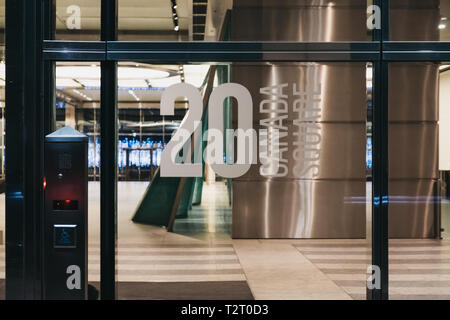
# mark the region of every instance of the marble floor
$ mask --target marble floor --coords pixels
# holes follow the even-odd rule
[[[390,239],[389,244],[389,291],[390,299],[399,300],[408,300],[417,299],[450,300],[450,240],[416,240]],[[366,299],[366,292],[367,268],[371,260],[371,248],[364,240],[338,241],[323,240],[315,241],[307,240],[294,244],[298,251],[319,269],[325,275],[339,286],[353,299]]]
[[[370,247],[365,240],[245,240],[230,239],[231,209],[228,203],[226,185],[222,182],[204,186],[202,205],[193,207],[186,219],[177,219],[172,234],[161,227],[136,224],[131,221],[135,208],[145,191],[148,183],[142,182],[118,182],[118,280],[129,282],[188,282],[217,281],[219,291],[222,281],[246,281],[255,299],[365,299],[366,268],[370,263]],[[450,299],[450,240],[390,240],[390,293],[392,299]],[[100,235],[99,182],[89,182],[89,281],[99,281],[100,257],[99,239]],[[4,245],[0,245],[0,279],[5,277]],[[4,219],[4,195],[0,195],[0,228]]]

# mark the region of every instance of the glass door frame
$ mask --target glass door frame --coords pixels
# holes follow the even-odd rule
[[[380,267],[381,287],[367,291],[367,298],[375,300],[388,299],[388,109],[388,63],[392,61],[450,61],[450,42],[389,42],[389,0],[374,0],[373,4],[381,8],[381,29],[373,30],[373,42],[334,42],[310,43],[288,42],[127,42],[117,41],[118,13],[118,0],[101,0],[101,41],[65,41],[45,40],[53,39],[55,0],[6,0],[6,52],[7,56],[6,113],[6,157],[7,161],[6,172],[6,239],[7,243],[6,260],[6,293],[8,299],[40,299],[40,239],[42,235],[38,224],[43,207],[41,186],[43,167],[42,147],[45,134],[52,131],[55,61],[101,61],[101,273],[101,299],[117,299],[116,261],[117,229],[117,62],[134,60],[160,63],[223,62],[354,62],[361,61],[373,63],[374,92],[373,97],[373,180],[372,203],[372,265]],[[35,99],[23,102],[27,95]]]

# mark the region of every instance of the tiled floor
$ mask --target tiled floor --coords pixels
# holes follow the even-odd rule
[[[390,299],[450,299],[450,240],[405,240],[391,239],[389,247],[389,289]],[[342,288],[354,299],[365,299],[366,294],[365,282],[368,276],[366,272],[371,260],[370,247],[363,241],[356,240],[349,242],[332,240],[334,241],[308,242],[294,245],[298,250],[324,274]]]
[[[173,234],[160,227],[136,224],[131,221],[136,206],[146,189],[148,183],[130,182],[120,182],[118,187],[119,205],[118,223],[119,229],[118,266],[118,280],[130,282],[217,282],[219,291],[222,281],[247,281],[255,299],[365,299],[366,268],[370,263],[370,248],[365,240],[232,240],[230,234],[231,212],[224,183],[220,182],[204,188],[202,206],[194,206],[187,219],[177,219]],[[390,296],[394,299],[450,299],[450,241],[424,240],[390,240]],[[99,236],[99,183],[91,181],[89,188],[89,281],[98,281],[100,265]],[[4,246],[0,244],[0,279],[5,277]],[[4,210],[0,211],[0,220],[4,219]]]
[[[263,240],[234,240],[233,243],[245,273],[250,288],[255,299],[276,299],[285,300],[308,299],[341,299],[346,300],[351,298],[346,292],[331,280],[307,259],[292,245],[291,241]]]
[[[131,221],[135,209],[146,188],[148,183],[129,182],[119,183],[118,192],[119,202],[118,233],[118,281],[146,281],[169,282],[198,281],[245,281],[245,276],[237,257],[229,233],[231,222],[231,208],[226,201],[226,193],[217,198],[215,193],[226,192],[224,188],[217,190],[210,188],[204,188],[202,207],[194,206],[187,219],[177,219],[174,228],[175,233],[168,233],[161,227],[136,224]],[[90,217],[90,227],[89,272],[89,281],[98,281],[100,265],[98,208],[99,198],[98,183],[90,183],[89,213]]]
[[[152,244],[135,243],[131,244],[119,244],[118,253],[118,280],[130,282],[134,281],[165,282],[206,281],[245,281],[245,276],[238,260],[232,244],[218,244],[214,245],[202,244]],[[99,281],[99,259],[90,256],[93,253],[98,254],[99,248],[96,246],[90,246],[89,275],[89,281]]]

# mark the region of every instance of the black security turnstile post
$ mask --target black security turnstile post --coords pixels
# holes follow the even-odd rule
[[[88,157],[88,137],[69,127],[64,127],[45,137],[44,191],[45,197],[45,205],[43,226],[44,230],[43,253],[43,299],[87,299],[87,216]]]

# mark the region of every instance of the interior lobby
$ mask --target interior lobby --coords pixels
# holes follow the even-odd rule
[[[7,282],[16,283],[32,269],[46,276],[45,270],[23,263],[23,269],[16,270],[17,256],[25,257],[19,237],[12,235],[20,229],[42,242],[42,252],[35,248],[29,252],[46,259],[63,247],[46,248],[45,224],[54,218],[39,220],[36,228],[16,218],[26,210],[16,205],[18,185],[43,201],[35,217],[47,217],[49,210],[49,190],[54,187],[47,170],[67,172],[44,164],[49,134],[70,127],[83,135],[86,143],[86,235],[86,283],[102,295],[108,278],[118,287],[112,297],[121,300],[351,300],[381,299],[406,300],[450,300],[450,53],[439,48],[450,41],[450,0],[333,1],[293,0],[116,0],[115,38],[107,39],[102,0],[48,0],[52,30],[43,36],[38,65],[44,84],[32,88],[35,96],[42,97],[35,122],[43,124],[26,132],[19,120],[33,121],[34,114],[20,118],[9,102],[18,91],[6,79],[14,73],[5,50],[7,4],[0,2],[0,299],[16,298],[29,289],[23,288],[8,294]],[[187,125],[189,116],[200,109],[201,134],[214,127],[210,113],[218,109],[222,130],[242,127],[242,108],[251,115],[249,123],[254,132],[279,130],[280,159],[275,172],[263,175],[263,169],[273,169],[263,159],[260,140],[258,158],[238,177],[222,176],[206,159],[195,160],[196,142],[202,155],[208,150],[207,139],[199,139],[194,128],[189,152],[173,152],[174,164],[200,163],[201,176],[163,176],[164,156],[179,129]],[[163,111],[163,101],[170,87],[187,84],[199,97],[199,105],[183,91],[173,99],[172,112]],[[376,31],[367,28],[371,12],[367,8],[380,4],[390,28]],[[249,94],[251,106],[243,102],[236,91],[225,96],[214,110],[212,95],[235,83]],[[234,166],[227,146],[240,138],[222,137],[222,165]],[[32,152],[40,162],[32,172],[26,152]],[[24,136],[43,146],[28,151]],[[12,137],[14,130],[22,133],[13,138],[24,142],[19,149]],[[36,277],[33,286],[51,291]],[[116,242],[111,246],[105,245],[106,234]],[[23,115],[34,106],[22,103]],[[66,200],[84,202],[75,196]]]

